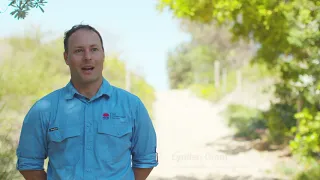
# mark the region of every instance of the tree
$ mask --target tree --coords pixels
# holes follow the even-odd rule
[[[207,23],[214,22],[219,25],[228,24],[232,25],[230,29],[233,35],[233,39],[238,40],[240,39],[247,40],[253,39],[255,43],[259,45],[257,53],[251,61],[267,64],[271,69],[279,69],[280,74],[280,78],[275,87],[275,94],[279,101],[270,108],[268,123],[271,134],[277,135],[277,132],[291,129],[295,138],[291,146],[295,152],[315,158],[320,155],[320,146],[319,141],[310,141],[310,139],[318,138],[320,133],[309,127],[315,126],[309,124],[318,124],[318,116],[320,96],[320,65],[319,67],[320,59],[319,49],[320,41],[320,1],[316,0],[264,0],[260,1],[244,0],[231,0],[227,1],[223,0],[160,0],[158,7],[160,11],[168,7],[177,18],[188,19],[196,22]],[[283,118],[284,113],[286,117],[291,117],[296,119],[296,123],[289,122],[290,125],[282,130]],[[304,148],[304,143],[313,148]],[[288,115],[286,109],[290,109],[291,114]],[[275,136],[275,140],[283,139]],[[308,120],[308,125],[304,122]]]
[[[254,54],[256,48],[252,42],[240,41],[234,41],[232,38],[232,33],[229,32],[230,25],[228,24],[219,27],[216,23],[212,22],[205,24],[193,21],[182,19],[180,25],[182,30],[188,33],[192,36],[192,45],[195,46],[200,45],[207,46],[211,49],[215,51],[218,55],[217,59],[219,59],[223,65],[232,68],[238,68],[245,64],[247,64],[251,58]]]
[[[170,87],[174,89],[184,87],[184,88],[192,84],[193,80],[192,73],[192,66],[190,61],[191,59],[187,57],[187,53],[190,49],[189,44],[181,44],[173,51],[169,52],[168,57],[167,64],[167,68],[169,79]]]
[[[231,38],[231,34],[228,30],[228,26],[217,27],[215,23],[203,24],[184,19],[180,21],[180,26],[183,31],[191,35],[191,41],[182,43],[176,48],[169,53],[168,58],[167,67],[169,75],[171,88],[186,88],[195,84],[208,85],[212,86],[214,83],[214,61],[220,61],[220,67],[231,71],[237,68],[241,68],[242,66],[247,64],[254,53],[254,45],[246,42],[233,42]]]
[[[261,45],[257,56],[270,63],[276,63],[280,55],[285,54],[293,54],[301,58],[307,56],[308,52],[305,48],[301,48],[303,43],[310,45],[320,44],[319,35],[319,19],[320,1],[314,0],[305,0],[283,1],[272,0],[266,1],[234,0],[227,1],[223,0],[210,1],[212,0],[161,0],[158,6],[160,10],[166,7],[170,8],[177,17],[190,19],[197,22],[208,23],[214,21],[220,24],[232,24],[231,32],[232,31],[235,39],[243,38],[247,40],[252,38]]]
[[[10,2],[8,6],[14,8],[12,12],[10,14],[19,20],[20,19],[25,19],[28,14],[28,13],[31,9],[38,8],[43,12],[44,12],[43,6],[47,3],[45,0],[10,0]],[[1,11],[0,13],[2,13]]]

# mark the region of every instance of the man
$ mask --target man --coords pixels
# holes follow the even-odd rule
[[[98,31],[89,25],[77,25],[65,33],[64,46],[65,50],[64,55],[65,63],[70,67],[71,81],[64,87],[52,92],[38,100],[31,108],[24,119],[17,151],[17,168],[26,180],[82,180],[146,180],[153,168],[158,165],[156,146],[156,134],[146,108],[138,97],[111,85],[102,75],[103,65],[105,56],[104,52],[103,41]],[[43,171],[44,161],[48,156],[49,160],[47,172]]]

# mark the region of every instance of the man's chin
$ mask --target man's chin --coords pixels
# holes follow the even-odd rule
[[[100,78],[96,78],[98,77],[94,78],[82,78],[81,83],[85,84],[89,84],[94,83],[100,80]]]

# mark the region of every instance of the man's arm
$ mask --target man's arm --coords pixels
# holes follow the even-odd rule
[[[135,177],[135,180],[146,180],[146,179],[149,175],[153,169],[154,168],[133,168]]]
[[[43,106],[41,103],[39,104],[36,103],[29,111],[24,119],[21,131],[18,147],[16,152],[17,156],[17,169],[22,175],[26,180],[46,180],[47,176],[43,168],[44,162],[47,156],[46,139],[46,121],[48,117],[47,113],[43,113]]]
[[[158,165],[158,161],[156,149],[157,147],[157,142],[156,133],[153,125],[146,108],[139,98],[135,119],[133,135],[132,140],[132,145],[131,149],[132,157],[132,167],[134,171],[135,177],[136,180],[146,180],[146,179],[154,168]]]
[[[20,172],[26,180],[45,180],[47,179],[47,175],[45,171],[43,170],[20,170]]]

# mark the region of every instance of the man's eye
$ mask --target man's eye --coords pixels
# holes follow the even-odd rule
[[[98,51],[98,48],[92,48],[92,51]]]
[[[78,49],[74,51],[76,52],[76,53],[84,51],[82,49]]]

